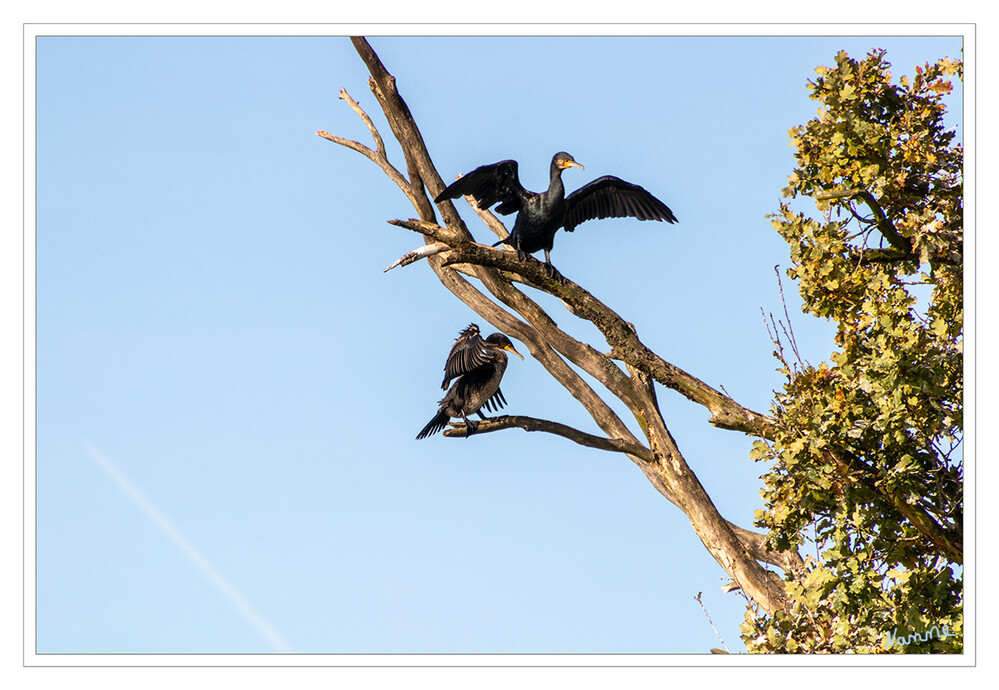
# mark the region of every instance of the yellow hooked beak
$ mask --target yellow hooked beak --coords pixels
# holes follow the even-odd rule
[[[502,348],[509,351],[516,355],[523,360],[525,358],[518,352],[517,352],[512,345],[505,346]]]
[[[584,166],[572,160],[565,160],[562,164],[561,168],[565,169],[569,167],[576,167],[582,170]]]

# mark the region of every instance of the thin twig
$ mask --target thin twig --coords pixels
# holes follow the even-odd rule
[[[383,159],[387,160],[387,156],[385,146],[381,136],[371,119],[361,107],[357,101],[350,97],[346,90],[342,88],[339,93],[340,99],[345,100],[364,122],[376,143],[377,152]]]
[[[730,651],[716,628],[701,599],[702,592],[698,592],[697,596],[694,598],[699,604],[713,630],[727,653],[730,653]]]
[[[777,276],[779,292],[788,328],[784,330],[788,337],[798,363],[807,364],[801,357],[794,336],[790,318],[787,309],[786,301],[784,296],[780,274],[777,266],[775,266],[775,272]]]
[[[784,354],[783,344],[780,340],[776,322],[773,317],[772,313],[767,314],[761,307],[761,313],[763,317],[765,327],[769,337],[777,349],[773,353],[783,365],[788,372],[795,370],[788,362]],[[771,330],[771,323],[773,326],[773,330]],[[769,315],[769,323],[767,320]]]

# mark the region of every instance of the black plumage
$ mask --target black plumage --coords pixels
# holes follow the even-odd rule
[[[569,153],[559,152],[553,157],[550,170],[550,186],[543,194],[527,191],[519,182],[517,161],[509,160],[479,167],[451,184],[435,198],[435,203],[469,194],[483,210],[497,203],[496,212],[506,215],[517,212],[513,228],[507,238],[493,245],[504,243],[514,248],[522,259],[528,254],[543,250],[550,275],[558,274],[549,260],[555,234],[562,227],[571,232],[580,224],[589,220],[612,217],[627,217],[676,223],[676,217],[666,205],[642,187],[613,176],[600,177],[567,196],[561,178],[562,172],[569,167],[583,168]]]
[[[440,403],[438,413],[415,438],[421,439],[441,431],[452,417],[461,417],[465,422],[468,436],[475,432],[478,423],[468,419],[468,415],[477,414],[483,419],[487,419],[481,410],[495,411],[507,404],[499,386],[507,364],[507,350],[522,358],[506,335],[495,332],[483,340],[477,324],[470,324],[457,338],[448,355],[442,389],[446,389],[451,380],[456,379]]]

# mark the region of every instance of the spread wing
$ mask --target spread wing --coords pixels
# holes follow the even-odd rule
[[[576,226],[589,220],[613,217],[632,217],[642,220],[652,220],[676,223],[677,219],[671,210],[662,202],[642,187],[625,181],[613,176],[605,176],[588,183],[565,198],[566,212],[564,227],[566,231],[573,231]]]
[[[445,366],[445,376],[441,388],[446,389],[450,381],[467,373],[475,370],[491,362],[492,358],[487,351],[484,339],[481,338],[478,326],[471,323],[467,328],[460,333],[449,353]]]
[[[456,199],[465,195],[471,195],[481,209],[485,209],[497,203],[500,205],[495,209],[498,213],[506,215],[519,211],[526,204],[527,192],[519,182],[518,165],[515,160],[506,160],[494,164],[482,166],[463,176],[450,185],[434,199],[436,203],[446,199]]]

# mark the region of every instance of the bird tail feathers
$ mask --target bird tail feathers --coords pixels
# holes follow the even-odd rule
[[[416,437],[417,440],[422,439],[442,431],[451,417],[442,408],[437,414],[422,430]]]

